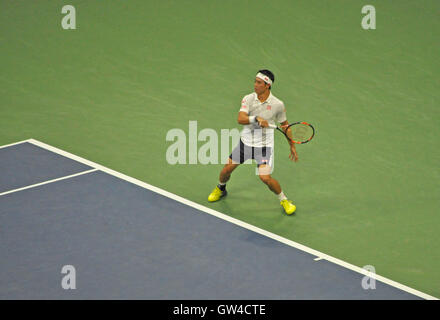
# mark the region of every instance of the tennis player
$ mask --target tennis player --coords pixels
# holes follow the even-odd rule
[[[213,202],[218,200],[227,195],[226,184],[230,177],[232,172],[241,164],[250,159],[256,160],[261,181],[267,185],[269,189],[277,195],[281,205],[286,213],[290,215],[295,212],[296,206],[289,200],[283,192],[278,181],[271,176],[273,162],[274,130],[267,127],[278,122],[282,125],[287,125],[286,110],[283,102],[271,94],[271,88],[274,82],[274,74],[268,70],[259,70],[256,76],[254,84],[254,92],[248,95],[243,98],[238,117],[238,123],[244,125],[239,142],[230,155],[227,163],[220,172],[219,183],[208,197],[208,201]],[[293,161],[298,161],[298,157],[294,143],[290,142],[290,153],[289,158]],[[288,135],[291,136],[291,132],[287,132]]]

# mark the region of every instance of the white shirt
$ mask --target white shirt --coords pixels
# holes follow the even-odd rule
[[[248,95],[244,96],[240,110],[247,113],[250,116],[258,116],[268,121],[269,124],[277,124],[274,122],[283,122],[287,120],[286,115],[286,110],[283,102],[270,93],[266,101],[262,102],[259,100],[257,95],[255,92]],[[245,125],[241,133],[241,139],[244,144],[254,147],[273,147],[274,143],[274,129],[266,128],[262,128],[256,123]]]

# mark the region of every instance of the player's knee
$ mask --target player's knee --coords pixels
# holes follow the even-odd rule
[[[258,172],[261,178],[261,176],[268,176],[270,180],[271,176],[270,178],[271,171],[271,167],[267,165],[260,165],[258,168]]]

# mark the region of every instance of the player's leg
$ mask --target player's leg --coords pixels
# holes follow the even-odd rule
[[[220,173],[219,178],[219,183],[211,193],[208,197],[208,201],[212,202],[217,201],[221,198],[227,195],[226,186],[226,182],[229,180],[232,173],[240,164],[241,163],[236,163],[230,158],[229,158],[227,163],[223,168]]]
[[[247,160],[251,156],[251,152],[248,147],[245,146],[240,139],[240,141],[234,149],[228,159],[228,163],[224,166],[220,173],[218,185],[214,189],[208,197],[208,201],[212,202],[217,201],[221,198],[227,195],[226,187],[226,183],[230,178],[231,174],[239,165]]]
[[[219,180],[220,183],[222,184],[226,184],[226,183],[230,178],[231,174],[240,164],[241,163],[236,163],[230,158],[228,158],[228,162],[223,168],[220,173]]]
[[[296,206],[289,200],[287,198],[282,191],[281,187],[278,181],[271,176],[271,167],[266,164],[259,164],[258,168],[260,180],[267,185],[269,189],[277,195],[281,205],[284,209],[287,214],[291,214],[296,211]]]
[[[267,185],[269,189],[277,195],[281,193],[281,187],[278,181],[275,179],[270,175],[271,169],[270,165],[265,164],[261,164],[258,166],[259,176],[261,181]]]
[[[272,148],[270,147],[265,147],[259,148],[255,147],[253,151],[253,158],[256,160],[258,168],[258,173],[261,181],[267,185],[271,191],[278,195],[281,193],[281,189],[280,185],[277,180],[271,177],[273,163]]]
[[[258,171],[261,181],[267,185],[269,189],[277,195],[281,205],[284,209],[287,214],[292,214],[296,210],[296,206],[289,200],[287,198],[283,192],[281,187],[278,181],[271,176],[273,165],[273,159],[272,148],[268,147],[261,148],[254,148],[254,158],[257,162],[258,166]]]

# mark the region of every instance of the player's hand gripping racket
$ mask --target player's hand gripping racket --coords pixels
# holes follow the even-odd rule
[[[279,127],[273,124],[270,124],[269,127],[270,128],[276,129],[284,134],[286,138],[294,143],[299,144],[303,144],[309,142],[313,138],[315,134],[315,130],[313,126],[306,122],[296,122],[291,124],[285,125]],[[287,134],[288,127],[289,129],[290,127],[292,135],[292,140]]]

